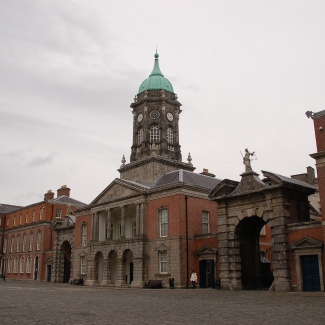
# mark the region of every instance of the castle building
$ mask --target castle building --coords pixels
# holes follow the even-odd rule
[[[52,226],[53,221],[67,215],[73,214],[73,210],[86,204],[70,198],[70,188],[64,185],[57,192],[57,198],[54,198],[54,193],[50,190],[45,194],[43,201],[22,207],[17,206],[1,205],[1,246],[0,273],[2,278],[17,280],[30,280],[51,281],[53,258],[53,246],[54,240]]]

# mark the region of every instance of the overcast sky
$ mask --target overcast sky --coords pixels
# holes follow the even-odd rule
[[[324,109],[325,69],[325,1],[275,1],[225,1],[167,0],[163,1],[105,0],[87,1],[47,0],[0,0],[0,111],[1,123],[0,180],[0,203],[26,205],[41,201],[48,189],[55,191],[62,185],[68,185],[74,198],[89,204],[111,181],[118,177],[123,153],[129,163],[132,140],[132,117],[130,105],[142,82],[152,72],[156,45],[158,49],[161,71],[172,84],[184,111],[180,116],[180,141],[184,162],[190,151],[197,173],[206,168],[220,178],[239,180],[244,168],[240,152],[247,148],[256,152],[258,160],[252,160],[252,168],[259,173],[262,169],[287,176],[306,172],[306,166],[316,166],[309,154],[316,152],[313,124],[304,114],[308,109],[316,112]]]

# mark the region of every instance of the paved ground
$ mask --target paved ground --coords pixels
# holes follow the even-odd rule
[[[15,324],[123,324],[249,324],[274,324],[278,325],[287,324],[293,325],[302,324],[325,324],[325,293],[272,293],[257,291],[248,291],[234,292],[215,290],[195,289],[174,289],[119,289],[103,287],[82,287],[65,284],[55,284],[31,282],[0,281],[0,325]]]

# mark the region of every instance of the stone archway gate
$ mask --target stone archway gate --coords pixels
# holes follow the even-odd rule
[[[309,208],[308,195],[315,193],[315,188],[307,183],[269,172],[262,171],[264,177],[263,181],[259,178],[257,173],[252,171],[241,174],[242,178],[240,183],[226,179],[217,185],[215,189],[210,192],[210,198],[218,203],[218,213],[219,263],[221,286],[223,289],[234,290],[242,290],[242,275],[240,243],[236,230],[237,225],[245,218],[254,217],[261,218],[271,229],[271,239],[272,262],[274,281],[273,288],[277,291],[291,291],[290,255],[289,257],[288,231],[287,226],[289,223],[308,221],[310,219],[309,214]]]

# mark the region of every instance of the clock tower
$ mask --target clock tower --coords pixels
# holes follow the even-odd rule
[[[163,173],[179,169],[183,169],[192,171],[195,169],[192,165],[190,159],[188,163],[183,163],[179,141],[179,116],[181,112],[181,104],[178,99],[169,80],[165,78],[161,71],[159,66],[158,53],[156,53],[153,71],[148,78],[143,81],[135,98],[131,105],[133,116],[133,141],[131,149],[130,164],[123,163],[120,169],[121,178],[148,183],[152,182],[156,179]]]

